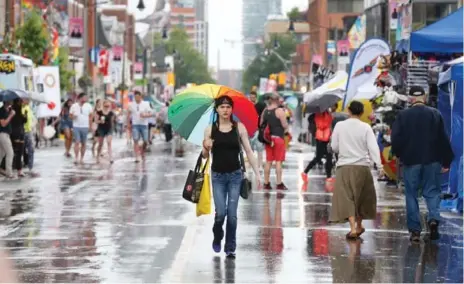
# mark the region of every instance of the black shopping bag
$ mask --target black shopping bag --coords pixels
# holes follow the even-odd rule
[[[183,190],[182,196],[184,199],[193,203],[198,203],[200,198],[200,194],[203,186],[204,178],[204,173],[208,160],[204,166],[201,170],[202,159],[202,155],[199,156],[194,171],[190,170],[185,184]]]

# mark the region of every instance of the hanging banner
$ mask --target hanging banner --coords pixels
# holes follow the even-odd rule
[[[404,40],[408,40],[410,37],[412,26],[412,5],[407,3],[409,2],[402,0],[398,0],[398,4],[397,8],[398,12],[398,20],[396,32],[396,39],[397,41]]]
[[[259,87],[259,91],[258,89],[259,94],[264,94],[266,91],[267,84],[268,80],[268,78],[262,77],[260,79]]]
[[[314,89],[320,86],[326,82],[331,78],[332,78],[335,73],[331,70],[319,64],[313,62],[312,65],[313,85],[313,89]]]
[[[343,104],[343,109],[345,109],[347,105],[355,96],[359,87],[370,82],[374,83],[378,74],[377,69],[377,61],[381,55],[389,55],[391,51],[388,43],[381,39],[370,39],[361,45],[354,55],[354,58],[352,62],[347,84],[346,93]]]
[[[349,64],[350,60],[349,58],[350,44],[348,40],[341,40],[337,41],[337,56],[338,54],[337,62],[339,65],[344,64]]]
[[[398,0],[389,0],[389,14],[390,28],[391,30],[395,30],[397,29],[398,19],[398,9],[397,11]]]
[[[75,18],[75,17],[69,19],[69,46],[72,47],[83,47],[83,27],[84,27],[82,18]]]
[[[112,59],[115,63],[116,62],[122,61],[122,59],[124,51],[122,46],[113,46],[112,49]]]
[[[366,15],[362,15],[357,17],[357,19],[351,28],[348,33],[348,39],[350,43],[350,49],[354,49],[359,48],[360,45],[365,41],[366,37]]]
[[[133,65],[133,74],[134,80],[138,80],[143,78],[143,63],[141,62],[135,62]]]
[[[37,109],[37,118],[41,118],[56,117],[60,115],[61,109],[60,81],[59,74],[59,68],[56,66],[40,66],[37,68],[38,74],[38,81],[37,83],[43,85],[43,92],[45,95],[45,100],[53,102],[55,106],[52,110],[45,104],[40,104]]]

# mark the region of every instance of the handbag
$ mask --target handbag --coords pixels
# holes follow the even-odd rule
[[[246,175],[246,168],[244,160],[240,137],[240,136],[239,132],[237,127],[236,131],[237,131],[239,145],[240,149],[239,156],[242,173],[243,176],[240,187],[240,196],[244,199],[248,199],[252,186],[251,183],[245,175]]]
[[[202,158],[202,154],[200,153],[195,167],[193,171],[191,169],[189,172],[183,190],[182,197],[186,200],[193,203],[198,203],[200,199],[201,190],[202,190],[205,179],[205,170],[208,164],[209,158],[201,170]]]

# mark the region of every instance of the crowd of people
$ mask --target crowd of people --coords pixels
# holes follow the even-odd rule
[[[213,155],[212,174],[213,196],[216,210],[213,228],[213,238],[212,247],[215,252],[221,252],[224,235],[223,225],[227,217],[224,250],[227,256],[235,258],[238,201],[244,177],[239,153],[242,146],[255,175],[257,188],[261,187],[260,169],[264,150],[266,155],[266,162],[264,166],[264,190],[272,190],[270,179],[270,170],[274,163],[276,172],[276,189],[281,192],[289,189],[283,184],[282,167],[286,154],[285,137],[289,135],[289,123],[280,96],[276,93],[270,96],[262,103],[254,92],[249,95],[259,115],[259,130],[250,142],[244,126],[233,119],[233,100],[225,95],[215,100],[215,110],[219,118],[205,130],[202,155],[206,158]],[[335,163],[335,177],[330,218],[331,223],[349,223],[350,229],[346,236],[347,241],[356,240],[366,231],[363,225],[364,220],[375,219],[377,215],[377,197],[372,167],[378,170],[378,178],[384,175],[378,142],[372,127],[361,119],[364,113],[364,104],[358,101],[351,101],[347,108],[347,113],[343,115],[335,113],[336,106],[312,115],[312,125],[310,131],[316,142],[316,154],[301,175],[306,188],[308,181],[308,174],[314,166],[325,164],[327,183],[333,182],[332,174]],[[443,119],[437,110],[426,105],[426,94],[422,87],[411,87],[409,95],[411,106],[397,115],[392,131],[392,152],[403,162],[406,202],[407,224],[411,242],[419,242],[422,229],[418,201],[419,193],[425,198],[428,210],[427,224],[430,240],[439,239],[441,180],[441,173],[447,171],[453,158],[451,146],[444,129]]]
[[[133,101],[129,103],[127,110],[123,110],[116,105],[114,101],[106,99],[98,99],[93,107],[88,101],[88,96],[84,93],[77,95],[76,100],[68,99],[63,103],[60,115],[53,118],[36,120],[31,102],[26,99],[16,99],[12,101],[5,101],[0,109],[0,160],[2,164],[1,174],[8,180],[23,177],[27,174],[36,175],[33,170],[34,164],[34,151],[44,143],[51,142],[62,134],[64,142],[64,154],[68,159],[74,157],[74,164],[83,164],[86,153],[88,138],[92,139],[92,146],[91,151],[96,163],[100,163],[104,155],[110,164],[114,162],[112,143],[114,134],[121,139],[126,134],[128,144],[133,145],[136,163],[144,159],[147,146],[152,143],[153,136],[156,131],[164,131],[167,142],[173,137],[167,114],[168,103],[157,111],[153,109],[152,105],[146,100],[141,92],[135,91]],[[55,135],[45,138],[43,133],[46,126],[55,129]],[[101,152],[106,145],[106,155]],[[27,172],[22,171],[26,166],[30,170]],[[73,146],[73,153],[70,151]]]

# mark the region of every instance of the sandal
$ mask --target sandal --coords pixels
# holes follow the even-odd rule
[[[346,239],[349,240],[355,240],[357,239],[359,235],[355,233],[356,234],[353,234],[350,232],[346,234]]]

